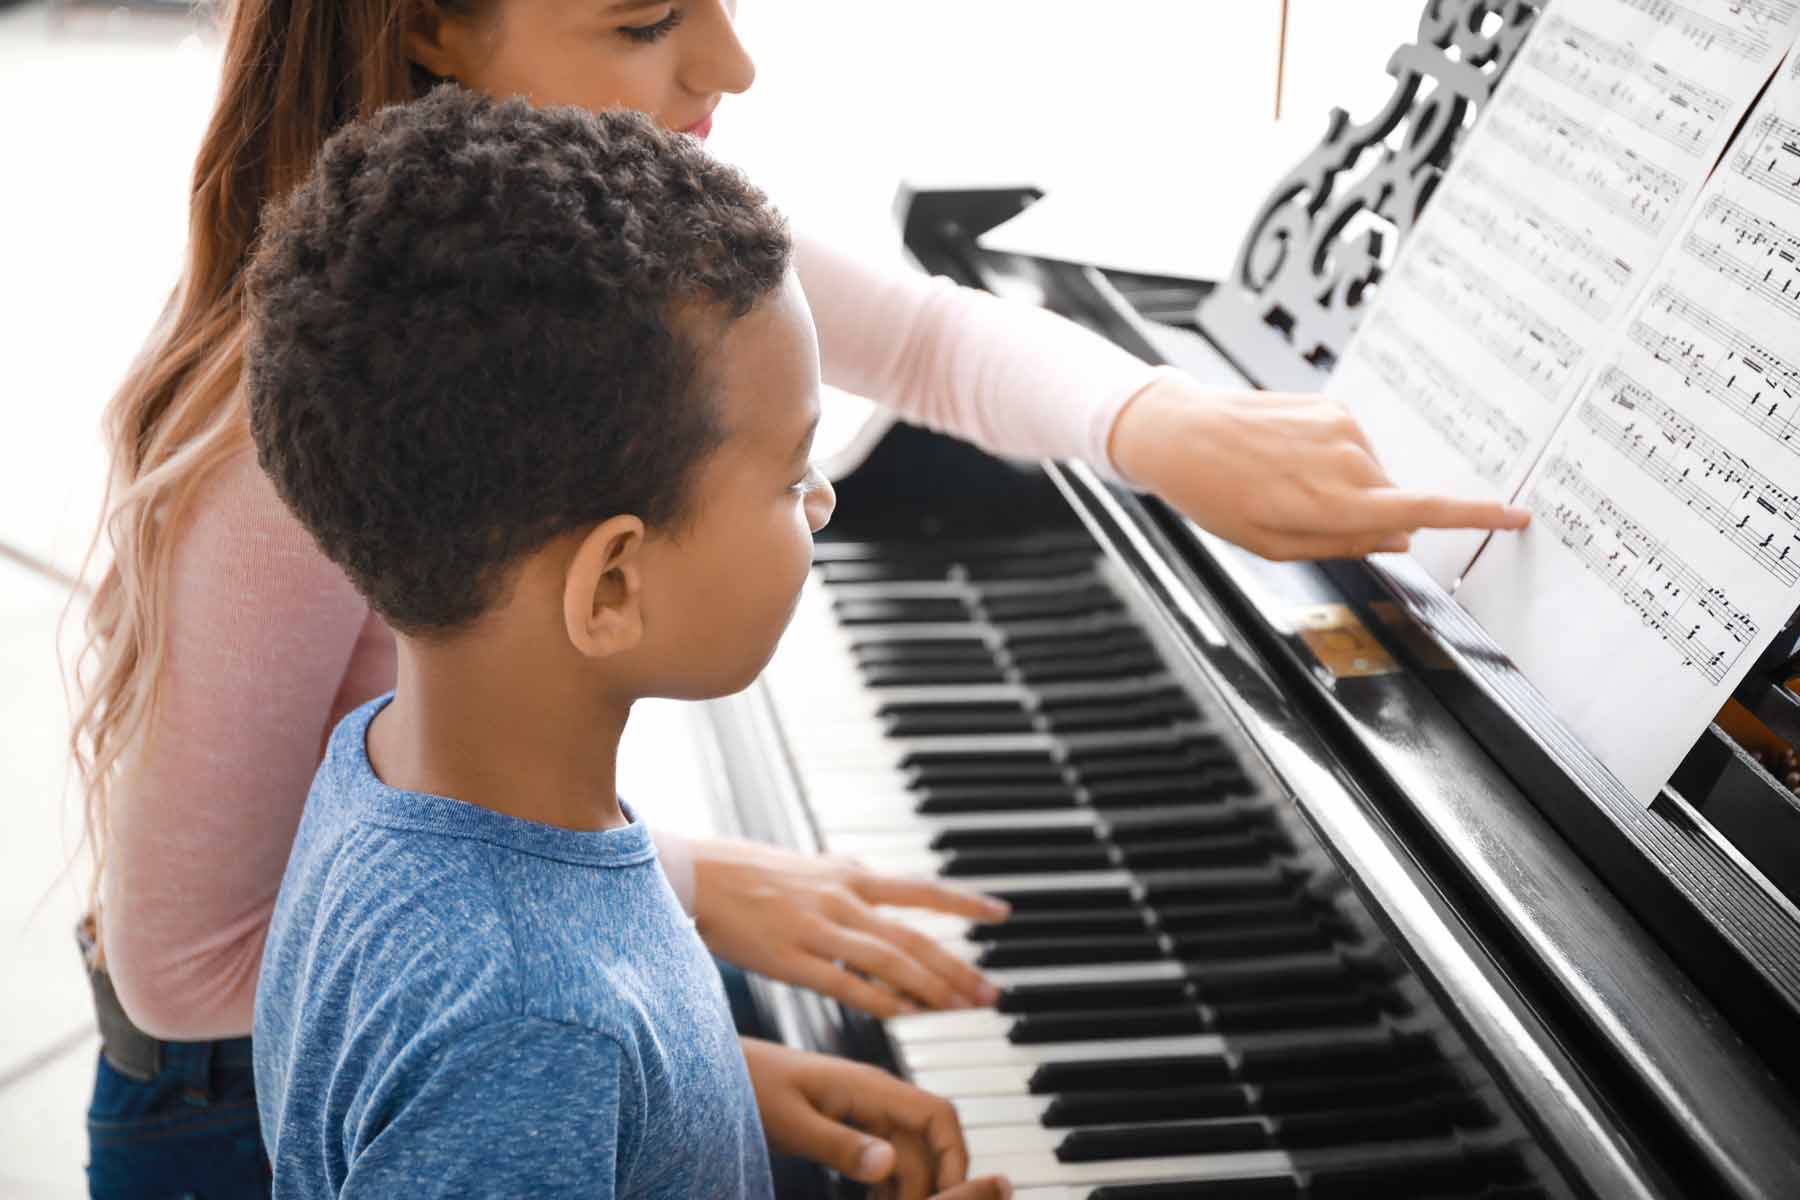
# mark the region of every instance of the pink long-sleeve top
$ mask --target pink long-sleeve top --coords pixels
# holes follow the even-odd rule
[[[118,994],[135,1021],[155,1035],[179,1041],[247,1034],[267,925],[324,739],[343,713],[393,686],[396,652],[391,634],[283,506],[247,451],[215,475],[179,535],[172,567],[166,671],[154,733],[127,761],[114,800],[103,902],[105,954]],[[1106,469],[1109,432],[1124,403],[1151,380],[1154,370],[1103,340],[1046,313],[912,273],[883,270],[800,236],[795,264],[815,314],[826,382],[885,403],[907,421],[959,435],[989,450],[1022,457],[1078,458]],[[692,909],[693,862],[680,838],[664,834],[656,839],[677,892]]]

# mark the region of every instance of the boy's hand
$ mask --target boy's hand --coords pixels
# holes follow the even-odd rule
[[[967,1181],[968,1156],[958,1118],[949,1102],[912,1086],[873,1066],[748,1038],[741,1041],[770,1149],[822,1164],[858,1182],[875,1185],[874,1194],[884,1200],[1008,1200],[1012,1187],[1000,1177]]]
[[[744,841],[692,840],[695,867],[694,910],[697,929],[711,952],[746,969],[824,994],[882,1019],[922,1009],[962,1008],[992,1004],[997,994],[978,971],[925,936],[879,914],[877,905],[924,908],[989,922],[1005,918],[1005,903],[931,881],[903,879],[873,873],[848,858],[804,855]]]
[[[1130,400],[1115,423],[1108,448],[1115,466],[1129,481],[1158,495],[1201,526],[1261,556],[1275,560],[1361,557],[1372,552],[1406,550],[1411,533],[1421,528],[1520,529],[1527,523],[1529,512],[1494,500],[1457,499],[1398,489],[1382,469],[1359,425],[1342,403],[1320,394],[1212,392],[1180,373],[1165,373]]]

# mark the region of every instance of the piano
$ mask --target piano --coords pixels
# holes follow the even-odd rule
[[[1010,899],[1013,915],[995,926],[919,913],[909,923],[984,968],[1004,989],[995,1008],[871,1021],[815,995],[757,979],[757,998],[786,1041],[881,1063],[957,1104],[977,1173],[1006,1172],[1021,1200],[1147,1200],[1180,1197],[1800,1197],[1800,712],[1800,625],[1789,626],[1646,812],[1616,786],[1478,627],[1409,559],[1279,565],[1255,558],[1077,464],[1011,465],[922,430],[896,425],[846,478],[793,626],[765,676],[743,694],[705,706],[703,742],[721,825],[749,837],[963,883]],[[1172,361],[1223,387],[1317,388],[1467,124],[1542,6],[1525,0],[1434,0],[1390,63],[1395,99],[1363,125],[1335,112],[1322,146],[1275,188],[1232,277],[1212,287],[985,252],[978,236],[1036,198],[1031,188],[906,195],[905,242],[924,268],[1007,295],[1031,297],[1151,360]]]

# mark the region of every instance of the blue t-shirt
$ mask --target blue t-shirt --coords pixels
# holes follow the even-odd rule
[[[717,972],[667,882],[643,824],[586,833],[520,820],[455,800],[390,788],[377,779],[366,756],[365,732],[386,696],[350,713],[335,730],[311,790],[272,920],[256,1000],[253,1050],[263,1136],[275,1170],[275,1196],[769,1197],[773,1188],[755,1101]]]

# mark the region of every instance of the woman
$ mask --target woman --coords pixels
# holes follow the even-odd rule
[[[107,411],[115,480],[106,527],[115,556],[90,608],[91,656],[75,738],[101,861],[102,1023],[122,1024],[109,989],[147,1036],[116,1027],[100,1069],[93,1119],[96,1194],[125,1194],[120,1178],[149,1186],[151,1157],[173,1170],[204,1160],[255,1175],[255,1116],[241,1059],[267,920],[322,740],[340,715],[392,685],[390,636],[287,515],[255,467],[237,384],[242,357],[241,275],[264,205],[295,184],[335,127],[441,80],[547,103],[640,108],[670,127],[706,136],[719,99],[749,87],[755,71],[733,28],[735,0],[239,0],[231,12],[219,100],[195,168],[186,270],[149,348]],[[1177,372],[1151,369],[1058,319],[937,282],[870,269],[800,234],[796,261],[818,321],[826,381],[886,402],[905,417],[1017,456],[1076,457],[1161,495],[1204,526],[1271,558],[1350,556],[1405,547],[1408,531],[1425,525],[1517,526],[1521,515],[1500,506],[1409,495],[1393,490],[1346,411],[1321,397],[1208,393]],[[658,837],[671,878],[715,954],[876,1014],[986,1002],[992,993],[976,972],[875,911],[885,903],[991,918],[1004,910],[977,896],[756,846]],[[874,1084],[810,1060],[790,1079],[757,1085],[767,1121],[794,1129],[792,1148],[862,1179],[920,1175],[911,1157],[924,1137],[892,1114],[900,1109],[941,1125],[944,1111],[894,1082],[891,1110],[849,1112],[831,1100]],[[844,1121],[898,1131],[884,1143],[850,1130]],[[235,726],[230,745],[186,734]],[[212,1182],[221,1195],[247,1187],[241,1175]],[[170,1176],[164,1194],[206,1190]],[[243,1154],[210,1153],[233,1137]]]

